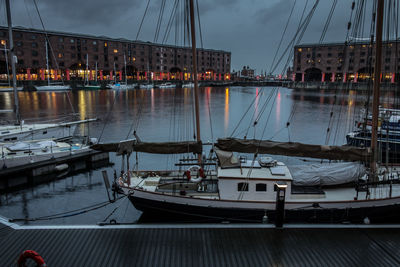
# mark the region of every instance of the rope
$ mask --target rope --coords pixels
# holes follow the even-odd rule
[[[47,43],[46,45],[49,45],[51,53],[56,65],[57,70],[59,70],[59,66],[57,60],[55,56],[54,51],[49,40],[49,39],[46,28],[45,27],[40,13],[37,5],[36,0],[33,0],[35,7],[36,10],[44,32]],[[68,92],[66,92],[67,97],[73,113],[75,113],[75,110],[73,106]],[[61,80],[64,86],[64,81],[62,76],[61,75]]]
[[[92,211],[102,208],[110,204],[115,203],[113,202],[105,201],[90,206],[69,211],[55,214],[33,218],[16,218],[8,220],[11,222],[24,221],[35,221],[52,220],[61,218],[65,218],[79,215]],[[116,199],[116,201],[117,201],[127,196],[123,196]]]
[[[138,31],[136,35],[135,41],[136,40],[137,42],[138,38],[138,37],[140,33],[144,20],[148,10],[149,5],[151,0],[148,0],[145,10],[145,11],[142,18]]]

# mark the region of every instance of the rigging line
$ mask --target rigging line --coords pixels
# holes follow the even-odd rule
[[[254,101],[251,101],[247,109],[243,115],[242,116],[238,123],[232,132],[230,136],[230,137],[234,137],[233,136],[243,120],[247,114],[257,98],[261,93],[257,94],[259,95],[256,94],[253,100]]]
[[[303,9],[302,14],[300,18],[298,26],[296,32],[300,30],[300,25],[302,24],[306,9],[307,9],[308,3],[310,1],[306,0],[306,2]],[[286,67],[290,64],[292,56],[292,55],[293,54],[289,53],[286,63],[283,69],[281,73],[283,74],[284,71],[283,70],[286,69],[288,68]],[[293,50],[294,45],[293,43],[290,47],[290,50]]]
[[[151,0],[148,0],[145,10],[145,11],[142,18],[138,31],[136,35],[135,41],[136,40],[137,42],[138,38],[138,37],[140,33],[144,20],[148,10],[149,5]]]
[[[322,43],[324,39],[330,23],[335,9],[337,4],[337,0],[334,0],[327,19],[322,32],[319,42],[320,44]]]
[[[178,5],[179,1],[177,0],[175,0],[173,7],[172,6],[170,17],[169,17],[167,25],[165,30],[164,35],[162,39],[162,44],[166,43],[167,40],[172,27],[172,25],[176,12],[178,8]]]
[[[103,135],[105,128],[109,121],[111,115],[111,111],[112,111],[117,98],[119,94],[120,90],[117,90],[112,103],[110,110],[107,114],[106,119],[103,125],[103,127],[101,131],[100,135],[98,139],[98,141],[99,143]]]
[[[34,28],[33,22],[29,11],[28,10],[27,4],[27,0],[24,0],[24,3],[27,14],[32,28]]]
[[[37,5],[36,0],[33,0],[34,5],[41,23],[45,36],[48,46],[49,45],[51,53],[56,65],[57,70],[60,70],[59,65],[55,56],[54,51],[50,43],[46,28],[45,27],[40,13]],[[66,92],[67,97],[71,108],[72,112],[75,113],[75,110],[73,106],[68,92]],[[61,76],[61,80],[64,86],[64,81],[62,75]]]
[[[271,71],[274,64],[283,40],[284,36],[285,35],[291,18],[296,4],[297,0],[295,0],[292,7],[288,18],[283,32],[282,33],[281,38],[277,47],[275,53],[273,60],[271,63],[269,74],[273,73]]]
[[[198,23],[199,31],[201,46],[202,50],[204,48],[203,45],[202,27],[201,26],[200,16],[199,7],[198,0],[196,0],[197,12]]]
[[[161,26],[162,23],[163,13],[164,15],[165,0],[162,0],[161,6],[158,17],[156,28],[155,36],[154,37],[154,41],[152,42],[156,43],[157,41]]]
[[[281,56],[276,63],[272,71],[273,72],[275,71],[280,63],[294,43],[298,43],[300,42],[304,33],[308,26],[309,22],[310,22],[312,17],[319,2],[319,0],[316,0],[315,4],[314,5],[307,15],[305,20],[303,21],[292,39],[286,48],[283,52]],[[300,31],[300,29],[302,33],[299,36]],[[297,42],[296,41],[297,38]]]

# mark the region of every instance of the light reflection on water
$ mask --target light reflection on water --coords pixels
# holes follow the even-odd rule
[[[335,93],[327,91],[313,92],[295,92],[290,89],[282,88],[275,95],[272,87],[247,87],[213,88],[208,87],[200,89],[200,117],[202,128],[202,140],[209,141],[229,135],[233,132],[246,110],[251,107],[236,131],[234,137],[243,138],[247,133],[249,138],[258,137],[280,141],[296,141],[315,144],[324,144],[330,115],[333,111],[330,145],[333,141],[339,145],[344,143],[346,133],[353,128],[353,122],[359,108],[363,106],[366,98],[353,91],[335,97]],[[67,92],[19,92],[22,119],[26,121],[36,121],[53,120],[61,117],[72,119],[71,115],[74,111],[79,112],[79,119],[98,117],[102,121],[78,128],[81,133],[89,132],[94,137],[101,137],[101,142],[116,141],[132,137],[132,130],[136,129],[139,136],[143,141],[193,140],[194,136],[193,124],[192,89],[164,89],[116,91],[107,90]],[[116,166],[96,170],[14,193],[4,194],[0,197],[0,215],[12,218],[38,217],[86,207],[107,200],[106,192],[102,182],[101,170],[106,169],[111,179],[113,169],[120,170],[121,160],[112,153],[109,158]],[[87,214],[50,221],[33,222],[33,224],[92,224],[102,221],[116,208],[115,212],[109,219],[115,218],[118,222],[134,222],[139,218],[140,212],[136,211],[128,201],[124,200]],[[180,157],[172,156],[141,154],[139,160],[139,169],[169,169]],[[12,93],[0,93],[0,109],[12,109]],[[252,125],[253,119],[258,117],[264,104],[272,93],[276,97],[269,102],[256,127]],[[290,164],[300,163],[297,159],[274,156]],[[1,112],[0,119],[13,121],[13,114]],[[392,93],[385,93],[383,99],[393,99]],[[287,129],[286,124],[293,111],[293,117]],[[393,107],[396,102],[392,100],[386,107]],[[265,133],[262,131],[269,118]],[[211,128],[209,114],[211,114]]]

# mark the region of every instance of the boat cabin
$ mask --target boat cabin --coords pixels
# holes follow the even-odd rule
[[[258,201],[275,201],[277,194],[275,184],[286,185],[286,196],[290,196],[291,190],[292,177],[290,171],[284,163],[276,161],[269,157],[262,157],[255,160],[239,159],[234,156],[232,152],[218,151],[217,153],[219,161],[219,165],[217,171],[219,193],[221,199]]]

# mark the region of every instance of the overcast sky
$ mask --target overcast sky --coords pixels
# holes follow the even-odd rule
[[[286,23],[295,0],[199,0],[199,6],[204,48],[219,49],[232,52],[232,70],[239,70],[245,65],[256,69],[257,73],[269,70]],[[120,37],[135,40],[137,32],[148,0],[36,0],[46,28],[50,30],[114,37]],[[345,37],[347,24],[350,17],[351,1],[338,1],[325,41],[332,41],[343,42]],[[13,19],[13,25],[37,28],[42,28],[32,0],[12,0],[11,4]],[[301,43],[318,42],[333,1],[321,0]],[[151,0],[138,40],[153,41],[162,0]],[[297,0],[295,6],[287,32],[283,40],[282,50],[285,48],[297,29],[304,6],[308,3],[306,11],[307,14],[316,0]],[[162,42],[168,20],[175,0],[165,0],[165,10],[159,36],[158,42]],[[4,0],[0,1],[0,24],[6,25]],[[182,45],[182,39],[175,42],[173,26],[167,43]],[[281,66],[275,72],[281,72]]]

